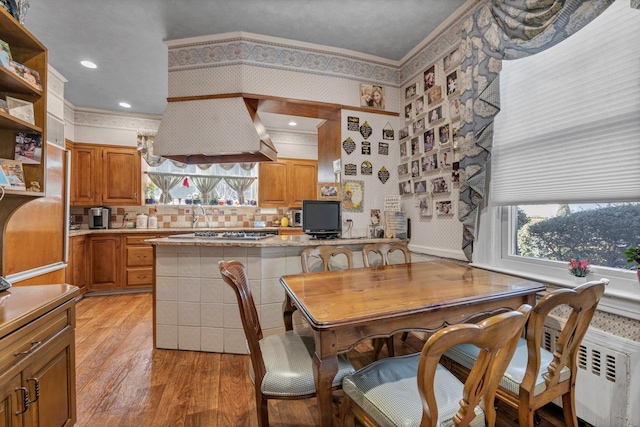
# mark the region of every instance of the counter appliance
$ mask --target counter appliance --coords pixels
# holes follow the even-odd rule
[[[89,221],[88,219],[90,229],[111,229],[111,223],[110,208],[106,207],[94,207],[89,209],[88,216],[89,214]]]

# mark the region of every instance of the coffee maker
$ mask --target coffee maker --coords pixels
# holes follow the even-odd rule
[[[110,209],[107,207],[94,207],[89,209],[89,229],[111,229],[111,224]]]

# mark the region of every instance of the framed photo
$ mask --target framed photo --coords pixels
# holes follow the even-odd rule
[[[405,158],[408,157],[408,152],[407,148],[408,144],[408,141],[405,140],[405,141],[400,142],[400,156],[401,158]]]
[[[425,121],[424,117],[413,122],[413,133],[414,135],[418,133],[420,131],[424,130],[425,126]]]
[[[439,136],[439,143],[441,146],[450,144],[450,123],[449,125],[448,123],[443,125],[438,128]]]
[[[429,106],[432,106],[441,102],[442,102],[443,98],[442,88],[443,87],[438,85],[431,88],[427,94],[427,99]]]
[[[436,202],[436,212],[438,216],[448,215],[452,215],[453,214],[452,205],[452,201],[450,200],[443,200],[445,201],[440,201]]]
[[[9,186],[11,185],[6,177],[2,168],[0,168],[0,186],[4,187]]]
[[[413,156],[418,155],[420,154],[420,150],[419,137],[415,137],[411,139],[411,155]]]
[[[440,176],[430,180],[431,186],[431,194],[442,194],[450,192],[449,179],[447,176]]]
[[[373,107],[373,85],[367,84],[360,84],[360,107]]]
[[[9,114],[15,117],[33,125],[35,125],[33,104],[30,102],[8,96],[6,98]]]
[[[460,182],[460,173],[459,162],[453,162],[452,167],[451,182],[454,187],[458,186]]]
[[[414,83],[405,88],[405,100],[408,100],[417,95],[417,85],[418,84]]]
[[[425,107],[424,104],[424,96],[419,96],[415,101],[415,110],[414,108],[415,116],[417,117],[425,113],[426,113]]]
[[[404,116],[406,121],[408,121],[412,119],[412,104],[410,103],[406,105],[405,104],[404,112]]]
[[[40,164],[42,156],[42,135],[39,134],[19,132],[16,133],[15,154],[14,159],[20,161],[24,164]]]
[[[431,195],[426,194],[419,196],[419,212],[421,217],[431,217],[433,214],[433,205]]]
[[[435,136],[434,129],[430,129],[423,133],[424,141],[424,153],[426,153],[430,151],[434,148],[435,142]]]
[[[451,135],[453,147],[456,148],[459,146],[460,140],[460,129],[458,126],[454,126],[452,129],[452,135]]]
[[[405,126],[405,127],[399,130],[399,139],[401,140],[408,137],[409,135],[409,130],[408,126]]]
[[[414,193],[417,194],[426,193],[427,191],[427,187],[426,180],[422,180],[414,182]]]
[[[411,176],[414,177],[419,177],[420,175],[420,160],[418,159],[411,161]]]
[[[462,45],[460,45],[446,56],[445,55],[443,62],[445,72],[446,71],[460,64],[462,57]]]
[[[0,64],[5,68],[9,69],[10,67],[9,62],[13,60],[10,49],[9,44],[5,42],[6,41],[0,39]]]
[[[427,69],[424,73],[424,91],[426,92],[430,89],[435,85],[435,65],[432,65],[431,67]]]
[[[455,121],[459,120],[460,116],[460,99],[459,97],[455,97],[449,100],[449,116],[451,120],[451,121]]]
[[[364,181],[358,181],[348,180],[343,183],[342,202],[343,210],[349,212],[363,212],[364,196]]]
[[[447,96],[452,97],[450,96],[457,95],[459,92],[458,78],[458,74],[457,70],[447,75],[446,80]]]
[[[341,187],[340,183],[330,182],[321,182],[317,184],[317,200],[341,200]]]
[[[14,160],[0,159],[0,167],[3,172],[5,177],[12,189],[26,190],[24,174],[22,162]]]
[[[436,153],[434,154],[430,154],[423,156],[422,161],[422,172],[425,173],[430,173],[438,170],[438,154]]]
[[[443,119],[442,112],[442,106],[439,106],[429,111],[428,116],[429,124],[433,124]]]
[[[448,168],[452,167],[453,160],[453,156],[451,152],[451,148],[449,147],[447,148],[442,149],[438,151],[439,162],[440,168],[445,169],[443,168]]]
[[[411,194],[412,189],[411,186],[411,182],[410,180],[406,180],[399,183],[399,193],[401,196]]]
[[[409,173],[409,164],[407,163],[403,163],[398,166],[398,172],[399,176],[408,175]]]

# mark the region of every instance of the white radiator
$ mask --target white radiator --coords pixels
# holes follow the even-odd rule
[[[640,343],[622,338],[591,328],[583,339],[578,357],[578,373],[576,383],[576,411],[579,418],[596,427],[640,427]],[[552,353],[564,319],[548,316],[544,329],[543,346]],[[561,398],[554,402],[562,407]]]

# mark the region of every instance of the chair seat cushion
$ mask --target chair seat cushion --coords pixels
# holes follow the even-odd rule
[[[520,386],[525,374],[527,365],[528,357],[527,344],[526,340],[521,338],[514,355],[504,374],[503,378],[500,383],[500,386],[518,395]],[[479,348],[471,344],[461,344],[448,350],[445,355],[459,364],[470,369],[478,356]],[[544,378],[544,374],[546,374],[548,365],[553,361],[553,354],[542,347],[540,353],[541,362],[534,390],[534,395],[538,395],[546,390],[546,384]],[[570,378],[571,374],[570,370],[566,366],[561,370],[560,377],[560,382],[566,381]]]
[[[276,396],[298,396],[314,394],[316,389],[314,381],[312,360],[315,352],[315,344],[311,331],[307,328],[301,328],[295,330],[265,337],[260,341],[260,345],[266,370],[266,374],[261,385],[261,390],[265,395]],[[333,387],[340,386],[344,376],[355,371],[345,355],[338,355],[338,371],[333,381]],[[255,381],[252,367],[250,367],[251,381]]]
[[[348,395],[381,426],[420,426],[423,410],[416,379],[420,353],[405,356],[382,359],[364,367],[353,374],[346,376],[343,382],[343,392]],[[435,377],[435,396],[438,407],[438,426],[453,426],[452,418],[460,408],[459,403],[463,394],[463,384],[445,368],[439,365]],[[475,407],[476,416],[470,426],[485,426],[484,414],[480,407]]]

